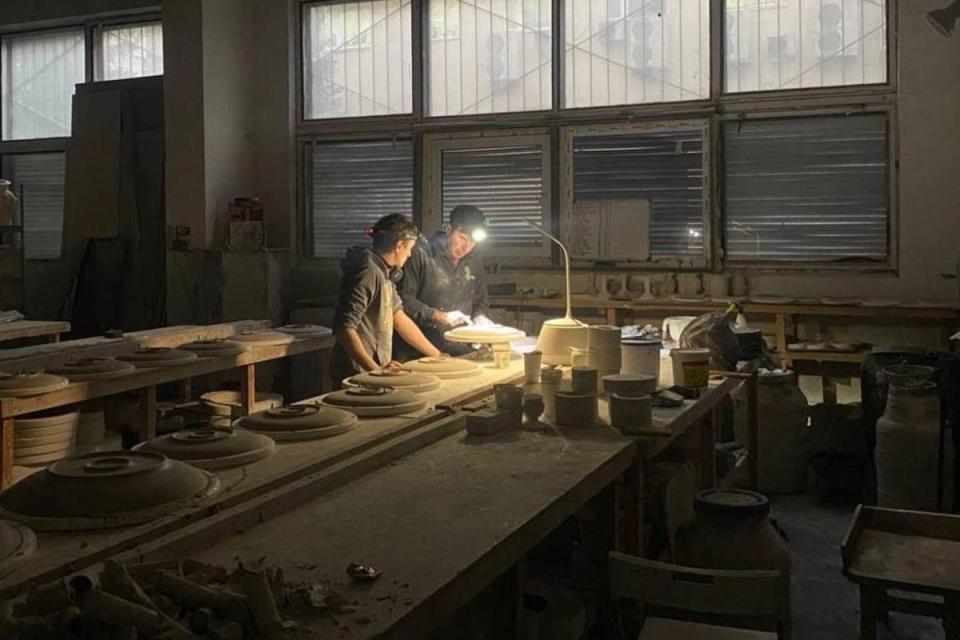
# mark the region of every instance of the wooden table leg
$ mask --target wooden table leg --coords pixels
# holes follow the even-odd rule
[[[876,588],[863,585],[860,586],[860,609],[861,631],[860,636],[861,640],[876,640],[877,636],[877,620],[881,613],[882,595],[882,591]]]
[[[618,550],[631,555],[643,556],[644,544],[643,517],[644,483],[642,462],[637,448],[637,453],[633,463],[623,474],[615,484],[615,500],[617,520],[615,545]]]
[[[14,418],[0,418],[0,489],[5,489],[13,484]]]
[[[787,330],[786,314],[782,313],[777,313],[775,317],[776,327],[776,337],[777,351],[784,367],[790,366],[793,362],[789,357],[787,346],[787,338],[786,334]]]
[[[699,428],[700,432],[699,444],[700,454],[701,490],[714,488],[715,484],[715,441],[716,437],[715,430],[717,422],[716,419],[717,412],[714,408],[709,415],[700,420]]]
[[[189,403],[192,399],[192,381],[191,377],[180,381],[180,398],[182,403]]]
[[[755,371],[746,382],[747,400],[747,430],[748,448],[747,459],[749,488],[754,491],[758,490],[759,484],[760,455],[759,438],[758,401],[758,375]]]
[[[156,415],[157,411],[156,390],[156,386],[150,386],[141,390],[140,414],[139,429],[139,437],[141,442],[156,437]]]
[[[250,364],[241,367],[240,394],[241,392],[241,412],[244,416],[249,415],[254,412],[255,406],[256,383],[255,376],[255,365]]]
[[[609,306],[606,310],[606,318],[607,324],[613,326],[617,326],[617,309]]]

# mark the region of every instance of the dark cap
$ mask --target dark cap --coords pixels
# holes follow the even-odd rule
[[[473,205],[458,205],[449,213],[449,224],[453,227],[464,229],[469,232],[477,228],[486,228],[489,222],[481,209]]]

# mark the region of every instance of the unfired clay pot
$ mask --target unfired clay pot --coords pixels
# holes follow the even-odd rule
[[[245,465],[265,458],[275,451],[275,443],[270,437],[249,431],[229,428],[201,428],[184,430],[155,438],[137,445],[133,450],[152,452],[162,454],[169,458],[186,462],[200,469],[220,469]]]

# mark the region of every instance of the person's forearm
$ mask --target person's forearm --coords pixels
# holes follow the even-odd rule
[[[440,351],[430,342],[415,323],[401,310],[394,313],[394,327],[397,333],[411,346],[419,351],[426,356],[435,357],[440,355]]]
[[[356,330],[351,328],[345,328],[338,336],[345,350],[353,362],[357,364],[366,371],[376,370],[380,367],[367,352]]]

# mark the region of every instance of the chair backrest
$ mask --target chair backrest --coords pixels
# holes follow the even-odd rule
[[[647,560],[613,551],[609,555],[609,574],[611,594],[615,599],[626,599],[665,608],[717,615],[785,619],[789,618],[789,603],[784,600],[784,574],[775,570],[711,570],[687,567]]]

